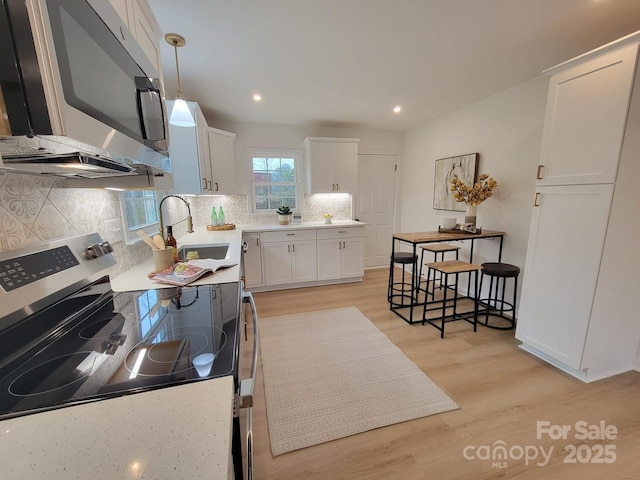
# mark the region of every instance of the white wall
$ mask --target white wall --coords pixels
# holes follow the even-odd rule
[[[540,76],[516,87],[504,91],[406,132],[401,172],[400,203],[400,230],[405,232],[437,230],[443,217],[457,216],[461,220],[465,213],[433,210],[433,184],[436,159],[476,152],[480,154],[479,173],[487,173],[496,179],[498,187],[493,196],[478,207],[477,224],[484,229],[506,231],[502,261],[524,267],[535,182],[536,168],[538,163],[548,81],[547,77]],[[474,263],[497,260],[498,241],[476,241],[474,252]]]

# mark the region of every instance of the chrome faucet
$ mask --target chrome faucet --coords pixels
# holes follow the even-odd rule
[[[168,198],[173,197],[180,199],[187,207],[188,211],[188,215],[186,219],[187,221],[187,233],[193,233],[193,222],[190,207],[190,203],[182,197],[177,195],[172,194],[164,197],[159,205],[159,217],[160,231],[160,235],[164,237],[164,229],[162,209],[163,204]]]

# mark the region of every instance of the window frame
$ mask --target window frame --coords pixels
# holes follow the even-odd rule
[[[292,212],[298,213],[302,211],[302,201],[303,197],[301,181],[303,165],[303,154],[302,150],[294,149],[274,149],[248,148],[247,153],[250,176],[250,189],[249,196],[250,200],[249,213],[254,214],[268,214],[275,213],[278,209],[256,209],[256,184],[254,180],[253,160],[255,157],[276,158],[292,158],[294,161],[294,167],[295,173],[294,177],[295,197],[296,207],[292,209]],[[266,182],[262,185],[271,185],[271,182]]]
[[[125,243],[130,245],[141,241],[137,233],[138,231],[142,231],[151,236],[157,234],[159,231],[159,219],[155,222],[139,225],[132,228],[129,224],[126,212],[126,204],[128,200],[125,195],[134,191],[127,190],[120,193],[119,197],[120,199],[120,205],[124,236]],[[158,213],[159,198],[158,200],[158,192],[154,190],[141,190],[145,194],[153,194],[155,201],[155,209]],[[140,190],[134,190],[136,192],[140,192]]]

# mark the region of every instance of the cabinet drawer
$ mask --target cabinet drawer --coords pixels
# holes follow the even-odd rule
[[[264,232],[260,233],[262,242],[290,241],[299,240],[309,240],[316,239],[316,229],[303,229],[301,230],[290,230],[278,231]]]
[[[364,226],[361,227],[326,227],[318,228],[317,233],[317,239],[344,238],[364,237]]]

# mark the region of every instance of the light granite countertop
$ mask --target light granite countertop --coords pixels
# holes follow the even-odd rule
[[[197,382],[109,399],[6,420],[0,422],[0,460],[3,480],[91,479],[96,480],[131,479],[148,479],[161,480],[188,479],[227,480],[232,469],[231,450],[232,425],[233,377],[227,377]]]
[[[335,221],[328,225],[323,222],[309,222],[285,225],[271,224],[242,225],[233,230],[221,231],[209,231],[203,226],[195,227],[193,233],[185,235],[177,239],[178,247],[197,245],[205,245],[225,243],[230,244],[226,259],[238,265],[220,270],[212,275],[205,275],[189,285],[207,285],[223,283],[236,282],[240,281],[240,268],[242,241],[242,233],[256,233],[270,231],[329,228],[334,227],[363,227],[365,223],[348,220],[345,221]],[[152,280],[147,275],[154,270],[153,258],[148,259],[123,273],[111,279],[111,286],[114,291],[129,291],[168,288],[176,288],[172,285],[165,284]]]

